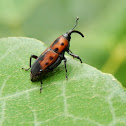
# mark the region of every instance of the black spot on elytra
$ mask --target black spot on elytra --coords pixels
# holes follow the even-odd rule
[[[50,63],[46,62],[45,65],[48,65]]]
[[[65,44],[62,42],[61,45],[62,46]]]
[[[48,57],[51,59],[49,60],[53,60],[53,57],[52,56]]]
[[[54,51],[56,52],[60,49],[57,48],[55,48]]]

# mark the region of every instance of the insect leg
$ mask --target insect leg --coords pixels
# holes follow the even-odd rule
[[[43,84],[41,80],[40,90],[40,94],[42,91],[42,84]]]
[[[67,70],[66,65],[67,60],[64,56],[64,60],[63,58],[65,67],[66,75],[66,80],[68,80],[67,74]]]
[[[72,53],[68,50],[67,53],[75,58],[79,59],[82,64],[82,61],[80,57]]]
[[[31,67],[31,64],[32,58],[37,59],[39,57],[35,55],[31,55],[30,60],[30,65],[29,63],[30,67],[27,69],[23,68],[21,68],[26,70],[24,71],[28,71]]]
[[[74,53],[70,50],[69,48],[69,52]]]

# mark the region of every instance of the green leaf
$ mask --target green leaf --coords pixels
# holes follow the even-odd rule
[[[73,125],[78,126],[122,126],[126,125],[126,91],[116,79],[111,75],[103,73],[96,69],[86,64],[82,64],[74,59],[67,56],[68,82],[65,78],[65,73],[64,64],[59,65],[55,70],[47,75],[46,78],[43,78],[43,90],[41,94],[39,93],[40,87],[40,82],[34,82],[34,83],[30,81],[30,73],[28,70],[27,72],[21,69],[23,67],[28,68],[29,62],[29,58],[31,54],[39,55],[46,49],[45,45],[41,42],[37,40],[28,38],[11,38],[6,38],[0,39],[0,125],[7,126],[14,125],[12,126],[25,125],[37,125],[48,126],[46,125],[55,126],[69,126]]]

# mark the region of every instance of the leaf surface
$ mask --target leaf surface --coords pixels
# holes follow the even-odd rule
[[[111,75],[105,74],[94,68],[86,64],[82,64],[78,61],[70,57],[66,56],[67,60],[68,77],[68,81],[66,81],[65,76],[65,70],[63,62],[52,72],[51,72],[43,79],[43,90],[41,94],[39,93],[40,87],[40,82],[34,82],[34,83],[30,81],[30,73],[28,70],[27,72],[21,69],[23,67],[28,68],[30,55],[34,54],[39,56],[46,48],[46,47],[42,42],[35,39],[18,37],[12,37],[10,38],[6,38],[0,39],[0,125],[6,126],[11,125],[25,125],[29,126],[33,125],[44,126],[48,125],[53,126],[59,125],[62,126],[68,126],[72,125],[79,126],[83,125],[86,126],[122,126],[126,125],[126,91],[116,79]]]

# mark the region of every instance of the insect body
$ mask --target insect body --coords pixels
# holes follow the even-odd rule
[[[60,64],[63,59],[64,61],[65,68],[66,74],[66,79],[68,79],[67,74],[66,61],[67,61],[64,55],[66,51],[69,55],[70,55],[80,60],[81,64],[82,62],[82,61],[79,56],[76,55],[71,52],[69,48],[70,46],[70,41],[72,32],[73,33],[77,33],[81,35],[83,38],[84,36],[81,32],[74,30],[73,29],[76,27],[77,23],[77,22],[79,18],[76,18],[76,23],[75,25],[72,30],[71,30],[67,32],[59,37],[52,43],[50,47],[45,50],[39,57],[35,55],[31,55],[30,60],[30,68],[24,70],[28,71],[31,67],[31,73],[30,78],[31,76],[31,81],[35,81],[40,80],[41,83],[40,94],[42,90],[42,82],[41,78],[48,72],[53,70],[55,68]],[[31,62],[32,58],[36,59],[36,60],[31,66]],[[23,67],[22,69],[24,69]]]

